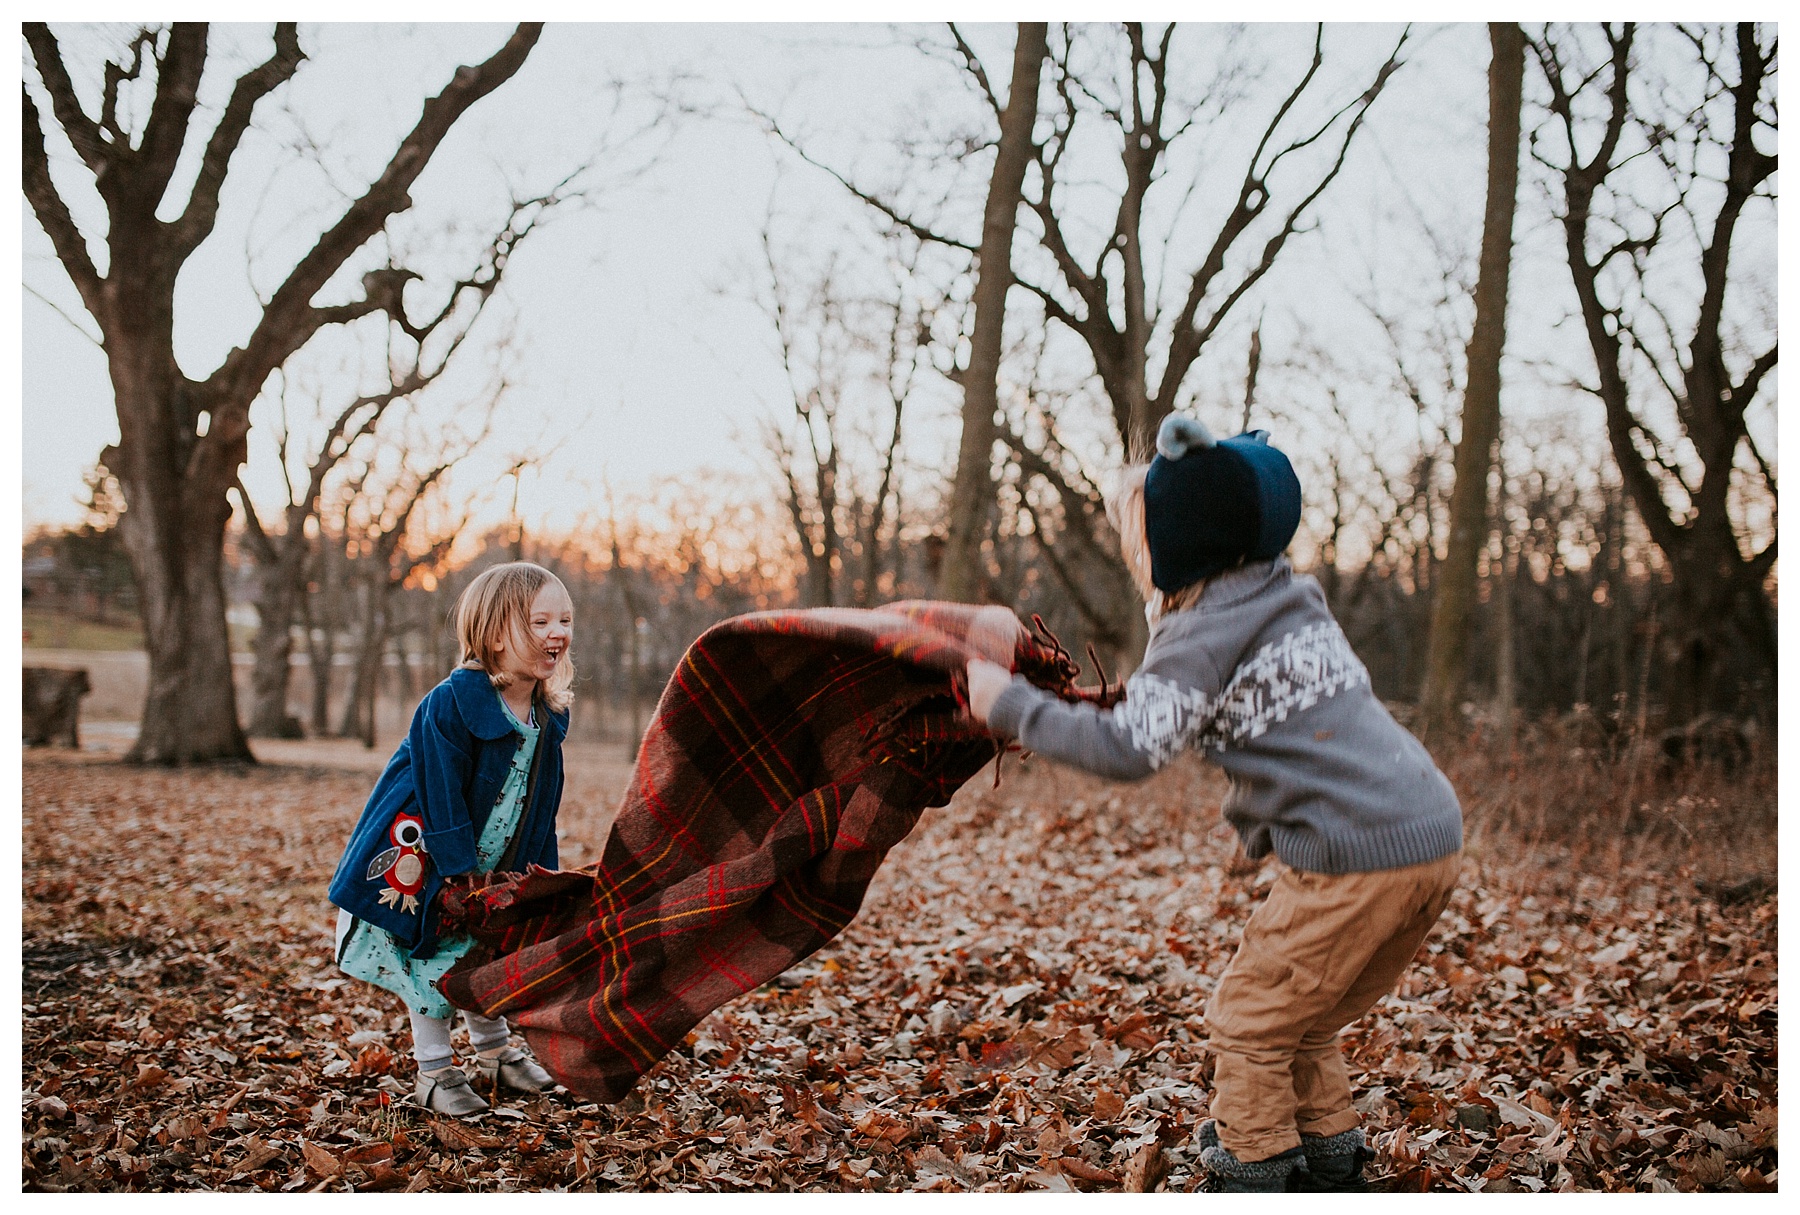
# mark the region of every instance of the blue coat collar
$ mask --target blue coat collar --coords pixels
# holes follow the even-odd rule
[[[486,673],[478,669],[459,667],[452,672],[448,680],[460,715],[472,734],[485,740],[500,739],[515,732],[501,705],[499,696]],[[552,742],[560,742],[566,734],[569,714],[565,711],[545,714]]]

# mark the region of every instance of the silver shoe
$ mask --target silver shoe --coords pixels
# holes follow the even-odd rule
[[[477,1054],[474,1059],[479,1075],[483,1081],[518,1091],[532,1093],[541,1092],[553,1087],[556,1081],[535,1059],[528,1050],[510,1046],[500,1056],[491,1059]]]
[[[489,1110],[489,1103],[475,1092],[466,1073],[460,1068],[452,1066],[435,1072],[418,1074],[415,1102],[426,1110],[463,1118]]]

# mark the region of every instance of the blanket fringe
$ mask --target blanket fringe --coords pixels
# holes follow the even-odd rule
[[[1016,742],[1008,741],[998,746],[994,761],[994,774],[992,788],[996,790],[1001,786],[1001,772],[1002,762],[1006,754],[1010,752],[1018,753],[1022,757],[1028,753]]]
[[[1098,687],[1081,686],[1074,682],[1080,673],[1080,666],[1057,636],[1045,623],[1040,614],[1032,613],[1033,638],[1037,644],[1050,652],[1050,662],[1061,677],[1061,688],[1052,689],[1068,700],[1090,703],[1101,709],[1108,709],[1122,701],[1125,695],[1124,681],[1110,682],[1091,641],[1086,647],[1090,662],[1100,682]]]

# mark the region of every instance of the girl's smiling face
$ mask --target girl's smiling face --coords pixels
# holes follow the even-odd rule
[[[497,666],[504,672],[522,680],[542,682],[549,679],[565,656],[572,636],[572,603],[565,589],[555,582],[547,582],[533,599],[523,633],[515,629],[504,630],[494,644]]]

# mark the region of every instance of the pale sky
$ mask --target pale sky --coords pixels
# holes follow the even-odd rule
[[[777,112],[833,165],[878,188],[898,180],[890,148],[900,138],[979,124],[981,113],[953,69],[908,45],[923,29],[883,26],[551,25],[519,74],[465,115],[413,192],[417,207],[389,229],[412,244],[438,240],[448,223],[463,225],[462,251],[479,243],[510,183],[540,189],[650,114],[645,86],[664,85],[712,112],[674,119],[599,159],[595,205],[561,215],[529,240],[508,271],[500,307],[516,334],[515,382],[487,455],[461,475],[462,494],[488,493],[498,518],[494,481],[505,457],[529,444],[560,445],[547,465],[520,487],[520,512],[532,526],[564,527],[599,508],[603,482],[629,496],[667,477],[758,476],[761,465],[741,444],[763,414],[787,410],[769,320],[748,301],[760,278],[759,226],[772,214],[778,242],[799,263],[837,249],[852,262],[873,247],[874,214],[757,129],[738,108],[738,95]],[[1474,24],[1416,28],[1406,57],[1316,219],[1188,377],[1202,410],[1241,391],[1248,327],[1264,316],[1265,396],[1317,393],[1325,376],[1282,370],[1303,343],[1320,346],[1350,374],[1340,386],[1357,422],[1382,443],[1406,445],[1417,431],[1411,412],[1379,378],[1381,337],[1353,295],[1372,291],[1399,314],[1422,314],[1430,301],[1433,252],[1413,234],[1421,218],[1471,257],[1478,243],[1485,161],[1487,32]],[[255,321],[253,286],[265,295],[353,191],[358,193],[456,64],[482,60],[506,37],[506,25],[302,26],[309,62],[258,119],[233,165],[217,232],[188,264],[178,292],[178,355],[187,374],[204,377]],[[50,305],[94,331],[28,207],[22,205],[23,523],[75,521],[82,471],[117,434],[102,354]],[[1570,398],[1527,366],[1567,341],[1554,322],[1571,306],[1541,198],[1521,198],[1507,402],[1509,416],[1570,409]],[[1248,87],[1248,113],[1261,115],[1303,67],[1311,30],[1293,25],[1248,27],[1236,52],[1266,73]],[[909,407],[909,449],[917,466],[949,469],[958,392],[928,373]],[[1396,25],[1328,26],[1326,60],[1343,96],[1364,84],[1400,32]],[[1170,274],[1197,263],[1209,202],[1234,194],[1242,166],[1228,127],[1206,138],[1217,170],[1202,178]],[[272,446],[274,400],[258,401],[246,483],[269,509],[282,494]],[[212,53],[202,106],[230,87],[225,68],[267,55],[267,26],[240,26]],[[342,340],[317,342],[296,363],[333,395],[349,391]],[[1010,69],[1011,27],[973,26],[969,34],[1002,87]],[[1190,29],[1191,92],[1204,80],[1197,65],[1221,46],[1221,26]],[[98,60],[79,28],[59,27],[66,59],[96,73]],[[297,113],[329,172],[294,162]],[[972,238],[979,227],[979,195],[943,222]],[[472,393],[485,376],[478,356],[451,389]],[[609,117],[606,83],[628,80],[628,101]],[[1596,434],[1597,410],[1575,407],[1573,432]],[[1072,381],[1087,367],[1064,345],[1057,355]]]

